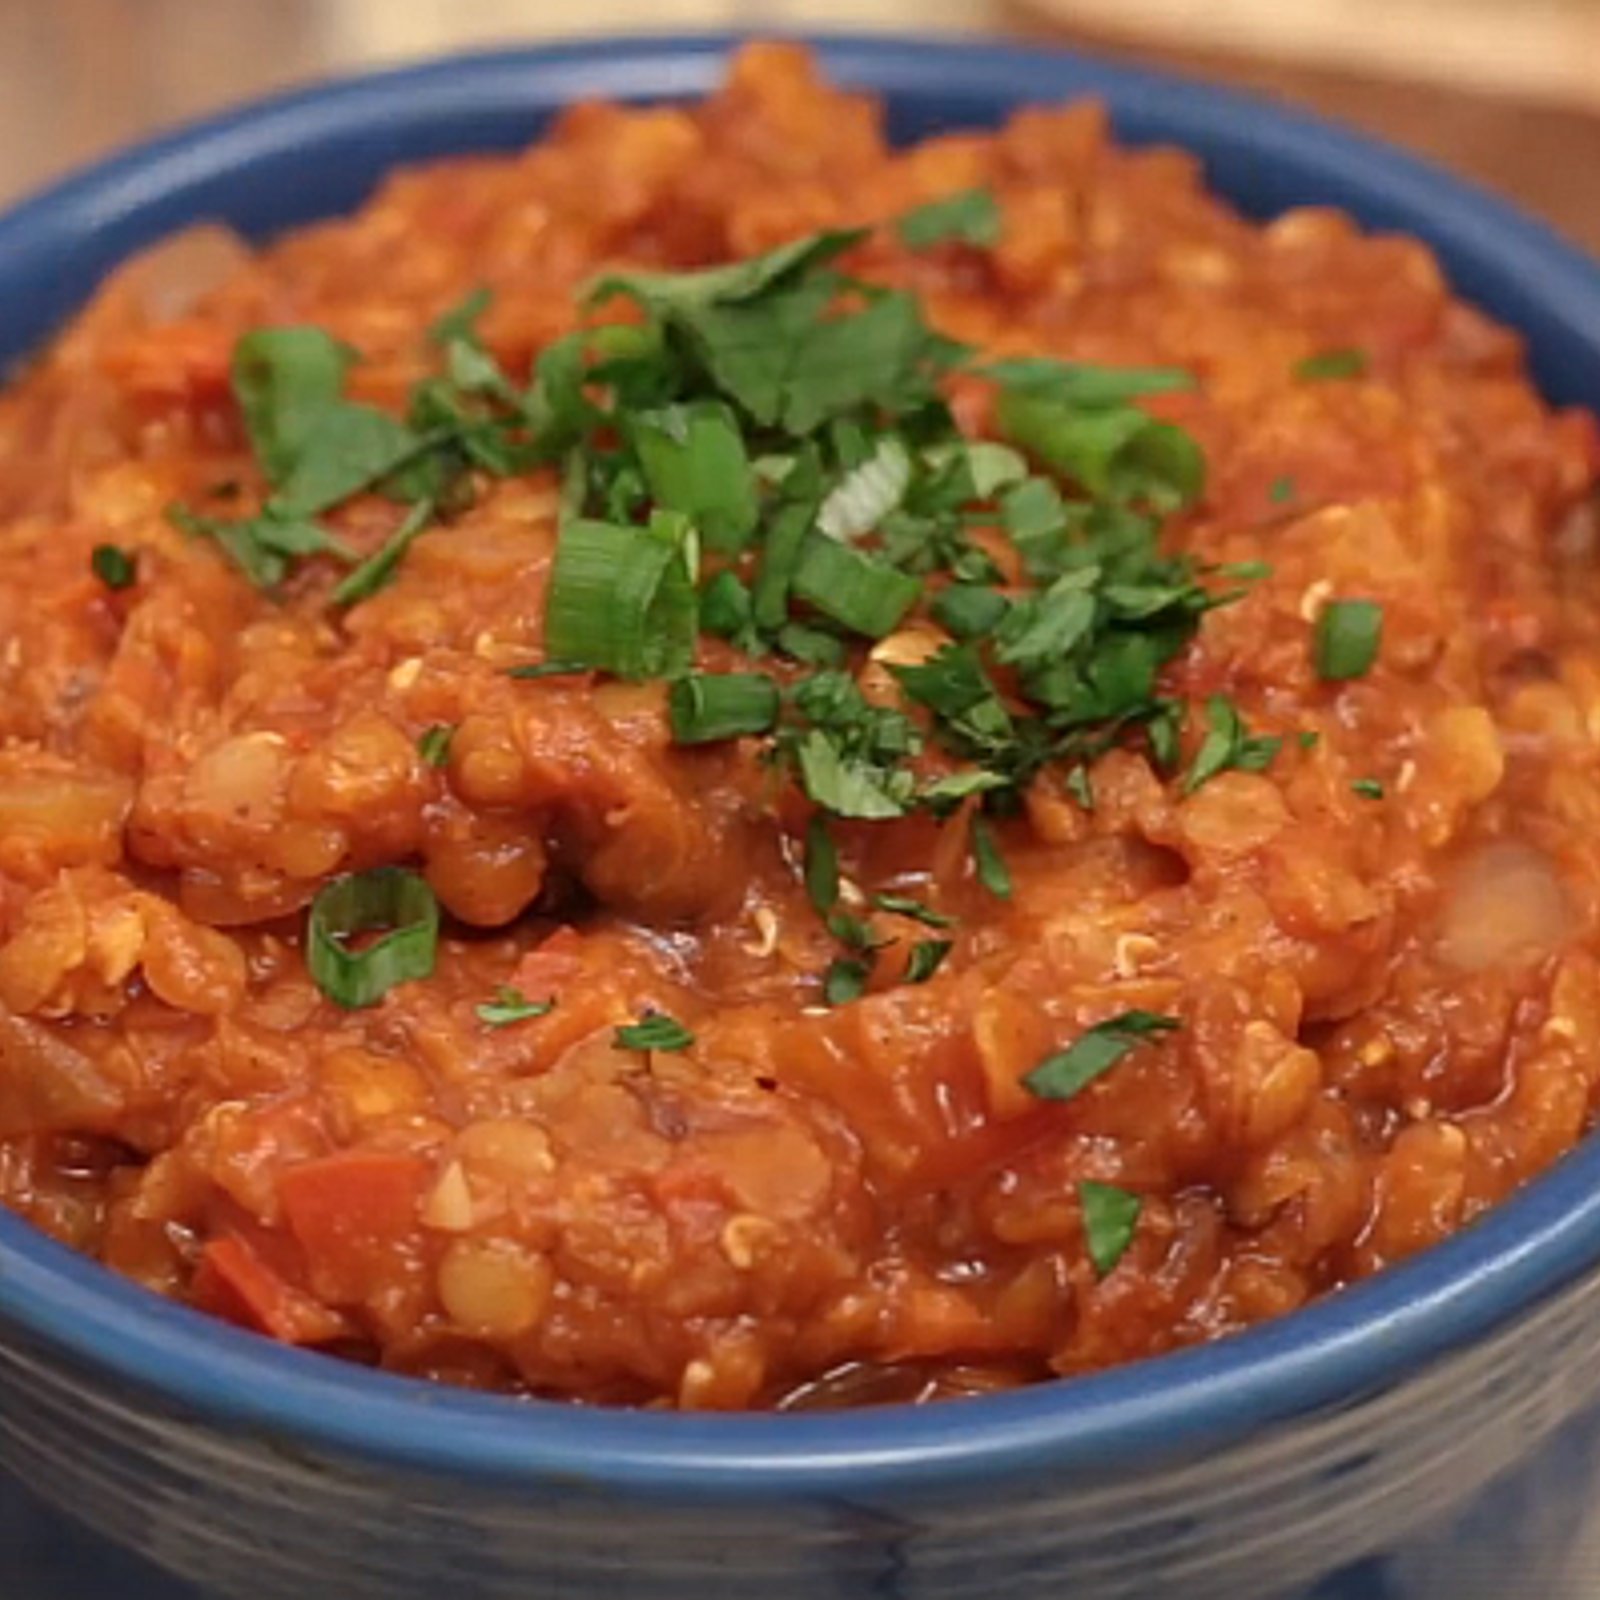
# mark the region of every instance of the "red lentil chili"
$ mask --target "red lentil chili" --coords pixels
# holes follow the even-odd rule
[[[127,266],[0,400],[0,1201],[148,1287],[279,1338],[444,1381],[591,1401],[731,1408],[928,1398],[1089,1370],[1238,1330],[1403,1258],[1472,1220],[1583,1135],[1600,1073],[1600,720],[1594,418],[1540,403],[1513,337],[1452,297],[1427,249],[1316,209],[1250,224],[1209,193],[1181,151],[1118,149],[1094,105],[1023,111],[1002,130],[888,149],[873,102],[828,88],[793,47],[742,52],[723,91],[696,108],[577,107],[529,152],[398,172],[357,216],[301,230],[261,253],[204,229]]]

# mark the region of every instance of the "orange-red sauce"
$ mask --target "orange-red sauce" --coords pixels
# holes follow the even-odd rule
[[[888,149],[873,102],[828,88],[790,47],[741,54],[722,93],[692,109],[577,108],[529,152],[398,172],[363,210],[252,254],[213,233],[127,267],[0,402],[0,1202],[142,1283],[274,1335],[449,1381],[592,1400],[725,1408],[948,1393],[1095,1368],[1235,1331],[1410,1254],[1469,1222],[1582,1136],[1600,1072],[1600,608],[1593,572],[1596,421],[1540,403],[1513,336],[1453,298],[1427,248],[1309,209],[1258,227],[1210,194],[1185,153],[1119,150],[1094,105],[1026,110],[1001,131]],[[395,410],[431,360],[425,326],[480,282],[494,291],[483,334],[513,372],[576,320],[575,289],[602,264],[694,266],[755,253],[810,230],[878,219],[976,184],[1001,201],[1000,244],[913,254],[883,232],[852,258],[861,275],[916,289],[938,326],[989,351],[1189,367],[1200,388],[1149,402],[1204,443],[1210,488],[1168,538],[1210,560],[1272,563],[1244,601],[1210,614],[1166,686],[1194,703],[1219,690],[1285,748],[1266,772],[1226,772],[1189,797],[1130,749],[1096,765],[1090,814],[1046,778],[1000,834],[1017,886],[1009,904],[972,882],[964,817],[841,827],[845,874],[861,890],[911,889],[961,918],[951,958],[928,984],[899,984],[896,952],[926,931],[879,913],[891,946],[864,1001],[822,1008],[817,978],[834,951],[797,874],[804,805],[774,788],[752,745],[674,748],[659,685],[508,679],[506,666],[538,658],[558,486],[543,474],[487,484],[477,505],[417,541],[393,585],[343,616],[325,605],[336,570],[311,561],[275,602],[163,517],[174,499],[233,515],[265,492],[227,386],[232,345],[256,325],[314,322],[360,349],[352,393]],[[320,995],[301,954],[305,906],[330,876],[391,861],[419,865],[448,915],[436,972],[350,1013]],[[1019,1078],[1095,1021],[1134,1007],[1184,1021],[1065,1105],[1034,1099]],[[1384,649],[1368,676],[1329,685],[1312,668],[1309,617],[1331,592],[1383,603]],[[1131,1248],[1103,1279],[1086,1255],[1078,1182],[1119,1184],[1145,1201]],[[647,1057],[614,1047],[613,1029],[651,1005],[690,1025],[693,1049]],[[503,984],[560,1001],[547,1017],[490,1030],[474,1011]],[[352,545],[376,548],[403,510],[371,495],[335,518]],[[1295,382],[1300,359],[1346,346],[1369,353],[1365,378]],[[138,583],[112,592],[91,573],[90,551],[109,540],[137,555]],[[436,723],[459,725],[442,769],[420,759],[417,737]],[[957,383],[952,399],[971,432],[986,428],[981,387]],[[893,692],[881,663],[859,663],[869,689]]]

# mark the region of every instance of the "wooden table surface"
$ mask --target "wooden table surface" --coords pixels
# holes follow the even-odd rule
[[[592,0],[580,9],[554,0],[0,0],[0,202],[149,129],[314,76],[467,46],[608,28],[737,27],[752,30],[850,24],[1028,33],[1178,66],[1313,106],[1411,146],[1512,195],[1600,254],[1600,116],[1582,110],[1235,55],[1122,44],[1040,22],[1026,0]]]

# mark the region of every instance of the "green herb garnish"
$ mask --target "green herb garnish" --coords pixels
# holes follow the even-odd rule
[[[958,242],[989,248],[1000,240],[1002,225],[1001,211],[992,193],[985,188],[974,188],[926,203],[902,215],[895,227],[904,245],[914,250],[924,250],[945,242]]]
[[[433,724],[418,737],[417,750],[422,760],[430,767],[439,768],[446,764],[455,731],[454,724]]]
[[[618,1027],[613,1035],[616,1047],[628,1050],[646,1052],[654,1051],[677,1052],[688,1049],[695,1042],[695,1034],[675,1019],[663,1013],[651,1010],[645,1013],[638,1022]]]
[[[1077,1186],[1088,1253],[1098,1276],[1103,1278],[1116,1267],[1131,1243],[1142,1208],[1142,1201],[1139,1196],[1115,1186],[1092,1181],[1083,1181]]]
[[[778,688],[770,677],[754,673],[703,674],[695,672],[673,682],[669,691],[669,712],[674,738],[679,744],[697,744],[766,733],[776,724],[780,705]]]
[[[1281,747],[1282,736],[1249,736],[1239,710],[1225,695],[1211,695],[1206,702],[1207,733],[1184,780],[1183,791],[1190,795],[1212,778],[1229,768],[1257,772],[1269,765]]]
[[[1365,675],[1376,661],[1382,637],[1383,612],[1380,604],[1367,600],[1328,601],[1317,615],[1313,640],[1313,656],[1318,675],[1325,681],[1344,681]]]
[[[1378,779],[1367,777],[1353,780],[1350,785],[1353,792],[1364,798],[1378,800],[1384,798],[1385,790],[1383,783]]]
[[[474,1008],[477,1018],[488,1027],[497,1028],[544,1016],[554,1009],[556,1001],[552,998],[541,1001],[529,1001],[516,987],[502,986],[497,990],[494,1001],[479,1004]]]
[[[416,873],[389,866],[335,879],[314,897],[308,921],[306,955],[309,972],[323,993],[340,1006],[353,1009],[371,1006],[397,984],[427,977],[434,971],[440,908],[427,882]],[[371,943],[354,948],[348,941],[376,930],[388,930]]]
[[[102,544],[94,547],[91,556],[91,567],[94,573],[107,588],[114,591],[129,588],[137,582],[137,567],[135,558],[122,548],[112,544]]]
[[[988,823],[981,815],[974,815],[971,824],[971,848],[978,881],[993,895],[1004,900],[1009,900],[1013,892],[1011,875]]]
[[[1298,362],[1294,368],[1294,377],[1301,381],[1326,381],[1356,378],[1364,375],[1369,367],[1369,358],[1365,352],[1356,348],[1340,348],[1317,353]]]
[[[681,517],[658,513],[645,527],[574,519],[562,531],[548,593],[545,629],[546,646],[555,657],[630,678],[670,676],[685,669],[693,659],[697,617],[690,527]]]
[[[936,973],[953,947],[953,941],[946,939],[932,939],[915,942],[909,952],[904,981],[909,984],[918,984],[926,981]]]
[[[838,957],[831,962],[823,977],[823,993],[826,1003],[831,1006],[838,1006],[858,1000],[865,993],[871,974],[871,965],[868,960],[852,957]]]
[[[1066,1101],[1113,1067],[1142,1040],[1180,1027],[1179,1018],[1136,1009],[1129,1010],[1092,1026],[1068,1047],[1049,1056],[1022,1078],[1025,1086],[1038,1098]]]

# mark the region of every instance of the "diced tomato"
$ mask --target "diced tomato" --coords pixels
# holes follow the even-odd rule
[[[397,1152],[355,1150],[296,1164],[281,1173],[277,1190],[289,1227],[305,1252],[310,1280],[319,1295],[334,1303],[360,1304],[381,1288],[404,1254],[404,1241],[417,1231],[419,1202],[432,1168],[424,1158]]]
[[[191,1288],[195,1304],[254,1331],[263,1332],[286,1343],[301,1345],[325,1344],[350,1332],[346,1319],[290,1283],[269,1267],[242,1236],[229,1234],[207,1243]]]

